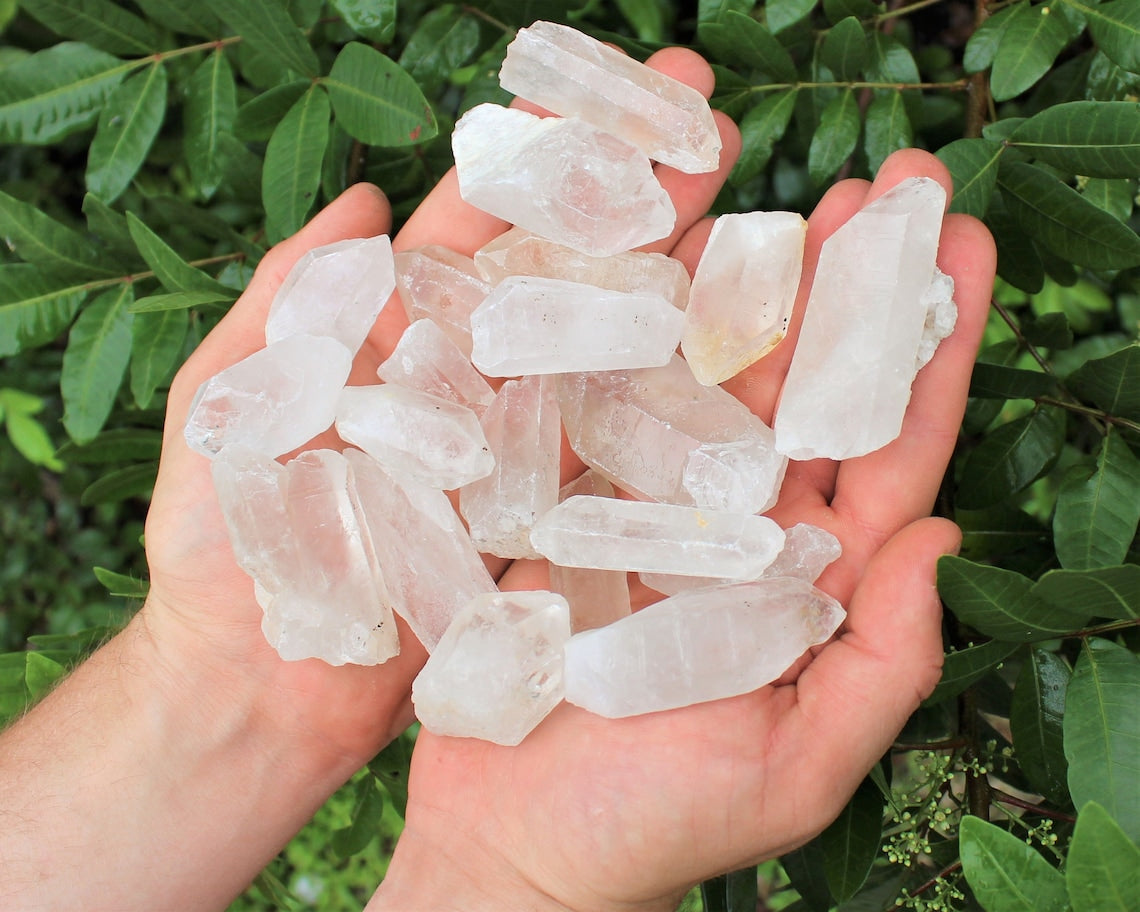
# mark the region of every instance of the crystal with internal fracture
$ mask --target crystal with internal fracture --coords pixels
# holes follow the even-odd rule
[[[677,216],[668,194],[654,176],[649,159],[637,148],[576,118],[541,118],[520,110],[484,103],[464,113],[451,136],[461,196],[466,202],[520,227],[593,256],[610,256],[670,235]]]
[[[720,138],[707,99],[694,89],[570,27],[540,20],[520,31],[509,45],[499,76],[502,88],[560,115],[581,117],[639,147],[651,158],[691,174],[715,170],[719,162]]]
[[[686,360],[696,379],[706,386],[724,382],[768,353],[785,337],[799,285],[807,223],[799,214],[788,212],[753,212],[721,215],[716,221],[693,278],[681,345]]]
[[[570,636],[569,613],[566,601],[556,594],[542,591],[517,591],[478,597],[458,614],[413,684],[412,697],[418,719],[433,734],[479,738],[503,745],[518,745],[560,701],[563,693],[563,649]]]
[[[824,242],[796,347],[785,381],[774,424],[778,450],[796,459],[845,459],[878,450],[898,436],[910,395],[927,316],[926,294],[935,276],[935,263],[946,193],[939,183],[929,178],[908,178],[858,212]]]
[[[494,391],[450,338],[431,319],[422,319],[414,322],[404,331],[392,354],[377,370],[377,375],[382,381],[427,393],[466,407],[481,416],[494,398]]]
[[[428,245],[395,255],[397,289],[410,323],[425,318],[435,322],[467,357],[471,353],[470,315],[491,290],[491,285],[482,279],[470,258],[438,245]]]
[[[565,684],[567,701],[600,715],[614,718],[666,710],[749,693],[776,679],[812,646],[826,642],[846,616],[840,604],[803,580],[776,578],[694,591],[662,600],[606,627],[575,634],[565,648]]]

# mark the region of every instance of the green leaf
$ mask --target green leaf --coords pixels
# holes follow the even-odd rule
[[[332,0],[332,5],[344,20],[345,24],[355,32],[371,41],[382,44],[390,43],[395,35],[397,12],[397,0]]]
[[[1067,766],[1063,746],[1062,722],[1065,709],[1065,694],[1072,673],[1064,660],[1055,654],[1034,648],[1029,658],[1022,666],[1014,688],[1010,714],[1010,724],[1014,747],[1021,770],[1034,788],[1055,804],[1063,807],[1068,803]]]
[[[157,471],[157,463],[146,463],[126,466],[118,469],[113,469],[91,484],[83,492],[80,499],[81,505],[87,507],[98,504],[117,502],[133,497],[148,498],[153,488]]]
[[[809,15],[817,4],[819,0],[767,0],[764,8],[767,26],[774,33],[778,33],[799,22]]]
[[[867,40],[862,24],[854,17],[847,17],[828,30],[820,47],[820,60],[841,80],[850,81],[856,79],[866,63],[868,54]]]
[[[985,222],[997,246],[997,270],[999,277],[1014,287],[1030,294],[1038,293],[1044,285],[1045,275],[1041,256],[1034,242],[1014,220],[1007,210],[1001,196],[993,197],[990,208],[985,215]]]
[[[79,43],[65,42],[33,54],[0,71],[0,143],[51,144],[94,123],[109,95],[135,65]]]
[[[489,0],[485,5],[488,12],[507,23],[521,27],[527,26],[539,19],[562,22],[566,22],[570,11],[579,9],[585,5],[586,0]]]
[[[818,836],[798,849],[781,856],[780,862],[793,887],[799,894],[805,906],[813,912],[830,912],[833,905],[824,870],[826,860]]]
[[[206,58],[197,68],[186,84],[186,99],[184,111],[184,144],[186,159],[195,188],[206,199],[210,199],[222,183],[226,160],[220,137],[233,132],[237,112],[235,83],[232,70],[224,52],[219,49]]]
[[[124,262],[128,268],[142,263],[128,229],[125,215],[113,209],[93,194],[85,193],[81,208],[87,220],[88,231],[93,234],[109,248],[113,250],[116,257]]]
[[[845,18],[852,16],[858,19],[869,19],[883,13],[883,5],[872,0],[824,0],[823,5],[828,21],[834,24]]]
[[[480,29],[476,19],[450,4],[446,4],[427,13],[417,25],[398,60],[399,67],[426,91],[432,91],[446,83],[453,73],[472,59],[480,45]]]
[[[11,443],[22,456],[34,465],[39,465],[55,472],[61,472],[65,466],[56,456],[55,448],[44,426],[34,416],[43,409],[44,403],[41,398],[15,389],[0,389],[0,414],[3,418],[6,432]]]
[[[49,217],[35,206],[0,192],[0,234],[8,245],[24,260],[51,270],[61,276],[90,278],[94,276],[115,276],[120,274],[116,264],[108,262],[87,238]]]
[[[167,76],[164,64],[156,63],[117,86],[100,114],[88,156],[86,182],[88,190],[107,203],[113,202],[128,186],[146,159],[165,117],[167,97]]]
[[[41,653],[28,651],[25,655],[25,673],[24,677],[28,702],[35,703],[48,693],[57,682],[65,675],[67,670],[64,665]]]
[[[1121,436],[1110,429],[1101,446],[1095,469],[1091,473],[1088,466],[1076,466],[1066,475],[1059,492],[1053,525],[1057,556],[1064,569],[1082,570],[1123,564],[1140,521],[1140,463]]]
[[[379,819],[383,811],[384,799],[373,777],[366,775],[357,780],[354,786],[354,802],[349,826],[333,831],[331,844],[335,853],[343,859],[361,852],[378,834]]]
[[[634,30],[639,39],[652,42],[660,42],[664,40],[665,34],[665,18],[663,14],[662,7],[656,0],[617,0],[617,6],[623,17]]]
[[[169,311],[178,311],[215,304],[233,302],[238,295],[235,291],[185,291],[163,294],[157,294],[138,299],[128,308],[132,314],[150,314]]]
[[[1130,840],[1140,841],[1140,790],[1137,786],[1137,775],[1140,765],[1140,659],[1123,647],[1104,639],[1094,637],[1084,641],[1067,693],[1063,728],[1065,754],[1069,764],[1068,777],[1069,790],[1075,806],[1080,809],[1089,801],[1096,801],[1123,826]]]
[[[234,123],[234,132],[238,138],[247,141],[262,141],[270,138],[274,129],[287,112],[304,94],[311,84],[305,80],[297,80],[273,88],[253,98],[238,109]]]
[[[397,64],[381,53],[365,45],[354,42],[345,46],[338,55],[327,78],[322,81],[328,91],[338,122],[355,138],[370,145],[399,146],[422,142],[437,136],[438,128],[432,110],[415,81]]]
[[[169,245],[132,213],[127,213],[128,228],[142,257],[164,287],[173,292],[208,292],[219,295],[226,300],[234,299],[233,292],[200,270],[188,264]]]
[[[205,0],[205,5],[236,32],[255,50],[275,59],[298,74],[316,78],[321,68],[317,57],[303,32],[295,25],[284,6],[275,0]]]
[[[138,56],[148,55],[158,49],[156,35],[146,21],[108,0],[21,0],[21,6],[27,13],[58,34],[110,53]]]
[[[855,149],[860,131],[860,121],[858,105],[853,90],[846,89],[828,103],[822,113],[820,123],[811,141],[808,158],[808,169],[810,177],[817,185],[821,185],[833,176]]]
[[[313,86],[291,109],[275,130],[267,148],[262,178],[262,192],[266,213],[268,234],[273,242],[291,235],[301,228],[316,199],[320,184],[321,166],[328,141],[330,108],[328,96],[317,86]]]
[[[987,912],[1062,912],[1068,908],[1064,877],[1030,845],[1005,830],[974,816],[964,816],[960,824],[959,843],[963,872],[977,900]]]
[[[1096,802],[1089,802],[1080,809],[1067,856],[1066,881],[1073,912],[1137,912],[1140,908],[1140,850],[1104,808]]]
[[[181,226],[205,237],[218,241],[241,252],[245,257],[247,266],[255,266],[267,251],[260,244],[251,241],[232,227],[224,218],[212,211],[193,205],[178,197],[166,196],[152,198],[150,202],[156,214],[168,224]]]
[[[1081,195],[1094,205],[1126,223],[1131,216],[1134,206],[1135,190],[1132,179],[1107,179],[1089,178],[1081,188]]]
[[[1075,101],[1052,106],[1023,122],[1009,137],[1009,143],[1042,161],[1071,173],[1103,178],[1134,177],[1140,173],[1140,102]]]
[[[91,441],[81,446],[71,441],[64,444],[58,451],[58,455],[70,463],[86,465],[117,464],[140,461],[157,461],[161,451],[161,432],[147,429],[124,428],[104,431]]]
[[[740,123],[742,142],[741,153],[728,179],[735,185],[749,180],[762,172],[769,162],[776,143],[783,137],[795,109],[796,90],[786,90],[766,97],[761,103],[749,110]]]
[[[967,73],[976,73],[988,69],[993,63],[1003,34],[1009,24],[1015,7],[1011,6],[1001,10],[985,19],[973,32],[967,42],[963,57],[963,67]]]
[[[146,14],[147,18],[164,26],[172,31],[209,38],[220,38],[222,30],[220,21],[200,3],[187,3],[182,0],[135,0],[136,5]]]
[[[698,24],[720,21],[727,12],[735,11],[747,14],[756,6],[756,0],[698,0]]]
[[[1065,260],[1094,269],[1119,269],[1140,264],[1140,237],[1126,226],[1084,199],[1073,189],[1040,168],[1020,162],[1003,164],[998,179],[1006,205],[1017,222],[1049,251]]]
[[[998,165],[1004,148],[1003,144],[980,138],[955,140],[937,151],[936,156],[949,168],[954,184],[954,192],[949,211],[965,213],[980,218],[986,214],[993,192],[997,185]]]
[[[1084,400],[1090,401],[1111,415],[1140,421],[1140,346],[1135,343],[1106,356],[1089,360],[1066,379],[1066,383],[1073,392]]]
[[[167,310],[162,312],[137,314],[133,326],[130,371],[130,387],[135,404],[141,409],[148,408],[157,387],[170,379],[178,365],[188,328],[188,317],[184,310]]]
[[[702,882],[701,887],[701,894],[704,912],[754,912],[759,903],[757,866],[753,865],[744,869],[727,873]]]
[[[84,628],[73,633],[57,634],[41,634],[29,635],[27,639],[29,644],[42,651],[49,651],[61,658],[68,656],[78,659],[85,657],[103,645],[117,633],[119,628],[104,625]]]
[[[698,30],[698,39],[714,52],[714,59],[760,70],[780,82],[795,82],[797,78],[795,65],[789,52],[763,25],[751,17],[735,11],[728,11],[718,22],[702,24]]]
[[[844,903],[853,897],[863,885],[878,854],[883,828],[883,798],[877,786],[869,779],[864,780],[836,820],[825,829],[820,837],[825,860],[824,869],[829,890],[837,902]]]
[[[1008,367],[1001,365],[978,362],[974,366],[971,378],[969,396],[981,398],[1019,399],[1032,399],[1056,392],[1056,382],[1051,376],[1040,371]]]
[[[1038,347],[1062,350],[1071,348],[1074,340],[1073,331],[1064,313],[1045,313],[1037,317],[1023,316],[1020,322],[1021,333],[1027,342]]]
[[[48,343],[58,336],[68,327],[89,291],[81,284],[70,284],[55,280],[35,266],[27,264],[0,265],[0,358]]]
[[[1090,616],[1120,620],[1140,618],[1140,566],[1133,564],[1086,570],[1052,570],[1043,575],[1033,586],[1033,595],[1044,603],[1053,606],[1080,605]]]
[[[902,93],[895,91],[884,91],[874,97],[866,112],[864,134],[864,147],[870,169],[876,172],[887,157],[894,152],[914,145],[914,132],[908,116]]]
[[[125,284],[102,294],[83,309],[72,328],[62,363],[60,386],[64,406],[63,423],[71,438],[79,444],[92,440],[102,428],[112,409],[130,357],[132,315],[127,312],[127,306],[133,298],[132,285]]]
[[[1111,60],[1123,69],[1133,73],[1140,73],[1140,7],[1132,0],[1117,0],[1092,6],[1070,0],[1065,1],[1087,17],[1089,31],[1100,50]]]
[[[92,568],[94,574],[111,596],[140,599],[145,599],[149,591],[149,582],[96,566]]]
[[[1022,490],[1050,469],[1059,456],[1064,442],[1064,415],[1058,409],[1038,408],[1029,414],[1001,426],[987,436],[967,456],[961,471],[958,504],[964,509],[976,509],[996,503]]]
[[[1000,36],[990,76],[990,89],[995,100],[1002,101],[1015,97],[1034,85],[1052,66],[1056,58],[1070,40],[1064,20],[1053,13],[1049,6],[1032,6],[1027,2],[1016,5]]]
[[[368,768],[372,775],[385,787],[394,808],[402,819],[405,815],[408,797],[408,788],[407,783],[411,752],[405,735],[393,740],[368,763]]]
[[[997,668],[1020,647],[1016,644],[995,640],[949,652],[944,657],[942,673],[940,680],[934,691],[923,702],[922,706],[932,706],[956,696]]]

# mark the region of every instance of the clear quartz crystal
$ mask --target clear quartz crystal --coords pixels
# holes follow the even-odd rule
[[[463,487],[460,492],[460,509],[469,526],[472,539],[480,551],[511,558],[537,557],[530,541],[530,531],[537,519],[557,503],[559,484],[560,426],[557,401],[551,377],[527,377],[505,382],[481,421],[483,429],[496,461],[494,469],[488,476]]]
[[[727,380],[768,353],[785,337],[800,281],[807,224],[799,214],[788,212],[752,212],[721,215],[717,218],[693,278],[682,341],[682,351],[696,379],[704,385],[715,385]]]
[[[512,228],[477,251],[474,256],[476,266],[482,276],[490,283],[497,284],[509,276],[522,275],[574,281],[613,291],[659,295],[681,311],[687,307],[691,279],[685,266],[678,260],[663,254],[629,251],[606,257],[592,257],[519,228]]]
[[[431,319],[422,319],[414,322],[405,330],[392,354],[377,370],[377,376],[383,381],[434,395],[470,409],[480,417],[494,398],[494,391],[450,338]]]
[[[670,197],[654,176],[649,159],[635,147],[578,119],[540,118],[525,111],[484,103],[466,112],[455,126],[452,142],[461,196],[466,202],[525,229],[595,257],[612,255],[669,236],[677,216]]]
[[[778,450],[795,459],[845,459],[875,451],[898,437],[909,398],[927,317],[926,294],[932,282],[946,193],[939,183],[929,178],[907,179],[859,211],[823,243],[799,338],[783,388],[774,423]]]
[[[499,284],[471,316],[473,364],[485,375],[514,377],[524,374],[546,374],[659,366],[669,361],[681,337],[684,315],[658,295],[608,291],[577,282],[512,275]]]
[[[764,512],[775,502],[788,460],[775,451],[773,431],[734,397],[718,387],[705,387],[698,383],[683,360],[675,355],[665,367],[636,370],[569,374],[559,377],[559,401],[570,445],[586,464],[599,471],[617,486],[643,499],[743,513]]]
[[[308,251],[298,260],[281,285],[272,302],[266,326],[266,341],[271,344],[288,336],[300,334],[333,337],[354,354],[358,351],[395,287],[393,254],[388,236],[382,235],[372,238],[343,240]]]
[[[570,27],[540,20],[520,31],[509,46],[499,75],[502,88],[560,115],[581,117],[639,147],[650,157],[690,174],[715,170],[719,162],[720,138],[707,100],[694,89]]]
[[[749,693],[776,679],[812,646],[827,642],[846,615],[838,602],[800,579],[775,578],[694,591],[662,600],[604,628],[575,634],[565,648],[565,700],[602,716],[621,717],[666,710]]]
[[[294,335],[272,344],[216,374],[201,385],[191,405],[184,432],[189,447],[211,458],[225,446],[240,445],[276,458],[305,444],[332,424],[336,401],[352,366],[352,354],[342,344],[329,337]]]
[[[518,745],[563,698],[563,649],[570,636],[568,605],[558,594],[542,591],[518,591],[477,597],[458,614],[413,684],[412,697],[418,719],[431,733],[461,737],[475,737],[505,745]]]
[[[738,579],[754,579],[772,562],[783,545],[785,533],[774,521],[764,516],[720,512],[667,504],[621,500],[594,496],[572,496],[544,515],[535,526],[530,538],[537,552],[558,565],[632,571],[701,573]]]
[[[470,315],[491,290],[491,285],[484,281],[476,269],[472,259],[438,245],[428,245],[395,255],[396,282],[400,297],[410,322],[425,318],[433,320],[467,357],[471,354]]]

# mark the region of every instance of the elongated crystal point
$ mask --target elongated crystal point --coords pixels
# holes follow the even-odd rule
[[[510,45],[499,75],[502,88],[560,115],[581,117],[641,148],[651,158],[691,174],[716,170],[721,144],[709,104],[699,92],[570,27],[540,20],[520,31]]]
[[[469,408],[481,417],[495,396],[494,392],[455,343],[430,318],[415,321],[405,330],[392,354],[377,370],[377,376],[383,381],[430,394]]]
[[[395,255],[396,281],[400,296],[410,323],[425,318],[434,321],[468,358],[471,352],[470,315],[491,290],[491,285],[484,281],[476,269],[472,259],[438,245],[428,245]]]
[[[520,110],[484,103],[466,112],[456,125],[452,140],[461,197],[468,203],[534,233],[593,256],[610,256],[670,235],[677,215],[669,196],[654,175],[648,158],[637,148],[578,119],[541,118]]]
[[[935,263],[946,193],[938,182],[927,178],[910,178],[861,210],[824,242],[795,352],[785,381],[774,424],[777,449],[795,459],[845,459],[877,450],[898,436],[909,399],[927,316],[926,294],[935,276]]]
[[[722,215],[716,220],[692,283],[681,345],[685,358],[698,382],[712,386],[727,380],[768,353],[785,337],[800,281],[807,224],[797,212],[754,212]]]
[[[656,603],[606,627],[575,634],[565,648],[565,699],[596,714],[615,718],[660,711],[749,693],[776,679],[812,646],[826,642],[846,615],[837,601],[799,579],[776,578],[688,592]]]

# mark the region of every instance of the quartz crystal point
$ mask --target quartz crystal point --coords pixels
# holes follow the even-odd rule
[[[315,657],[333,665],[382,663],[400,651],[396,628],[368,533],[360,516],[355,476],[346,458],[332,450],[308,451],[282,467],[265,455],[240,447],[226,447],[212,464],[214,482],[238,563],[255,579],[255,593],[265,613],[262,627],[268,641],[286,661]]]
[[[354,354],[358,351],[395,287],[394,261],[389,237],[382,235],[373,238],[344,240],[311,250],[300,258],[286,277],[272,301],[266,326],[266,341],[271,344],[292,335],[328,336],[334,338]]]
[[[475,596],[498,591],[448,497],[441,491],[392,475],[365,453],[348,448],[344,455],[354,470],[361,510],[393,609],[405,619],[428,652],[434,649],[456,614]]]
[[[721,141],[708,103],[699,92],[568,26],[541,21],[519,31],[509,46],[499,75],[502,88],[560,115],[581,117],[639,147],[651,158],[691,174],[713,171],[718,166]]]
[[[485,375],[514,377],[525,374],[545,374],[659,366],[669,361],[681,337],[684,315],[658,295],[606,291],[590,285],[561,280],[515,276],[501,282],[471,316],[473,364]]]
[[[466,112],[456,125],[452,141],[461,197],[470,204],[539,235],[593,256],[613,255],[670,235],[677,217],[671,200],[654,175],[648,158],[635,147],[578,119],[541,118],[523,111],[484,103]]]
[[[935,276],[935,261],[946,193],[938,182],[927,178],[907,179],[857,213],[824,242],[796,348],[785,381],[774,424],[778,451],[800,460],[817,458],[844,459],[875,451],[898,437],[909,398],[927,315],[926,294]]]
[[[242,445],[274,458],[302,446],[333,423],[336,402],[352,367],[352,353],[339,342],[329,337],[294,335],[267,346],[203,382],[191,406],[184,437],[191,448],[210,458],[229,445]]]
[[[494,467],[494,460],[475,413],[467,408],[429,394],[394,385],[345,386],[337,405],[335,425],[341,438],[363,450],[396,473],[405,475],[424,485],[451,490],[488,475]]]
[[[377,370],[377,376],[383,381],[430,394],[469,408],[480,417],[494,398],[494,391],[450,338],[431,319],[422,319],[414,322],[405,330],[392,354]]]
[[[697,380],[706,386],[724,382],[765,355],[785,337],[800,280],[807,223],[799,214],[787,212],[753,212],[721,215],[715,223],[693,279],[681,345],[685,358]]]
[[[592,496],[572,496],[543,516],[530,535],[535,549],[552,562],[564,566],[633,571],[699,573],[737,579],[754,579],[771,563],[783,545],[785,533],[773,520],[762,516],[720,512],[667,504],[631,501]]]
[[[559,401],[570,445],[581,459],[621,488],[643,499],[742,513],[764,512],[774,504],[787,464],[786,458],[775,451],[773,431],[734,397],[718,387],[705,387],[698,383],[683,360],[675,355],[666,366],[637,370],[570,374],[559,377]]]
[[[412,695],[417,717],[428,730],[439,735],[475,737],[505,745],[518,745],[563,698],[563,649],[570,636],[568,604],[557,594],[539,591],[518,591],[477,597],[459,613],[413,683]]]
[[[479,274],[472,259],[438,245],[429,245],[395,255],[396,281],[400,296],[410,323],[425,318],[433,320],[467,357],[471,354],[470,315],[492,289]]]
[[[694,591],[662,600],[604,628],[573,635],[565,650],[565,700],[600,715],[615,718],[660,711],[749,693],[776,679],[812,646],[826,642],[846,616],[838,602],[800,579],[775,578]]]
[[[537,519],[556,504],[559,487],[560,423],[556,396],[551,378],[528,377],[505,382],[482,419],[482,427],[496,461],[495,467],[489,475],[462,488],[460,492],[460,508],[479,551],[512,558],[537,557],[530,543],[530,531]]]
[[[593,257],[517,228],[512,228],[476,252],[474,257],[476,268],[489,283],[496,284],[513,275],[523,275],[580,282],[613,291],[659,295],[681,311],[687,307],[691,279],[685,267],[680,261],[662,254],[631,251],[607,257]]]

